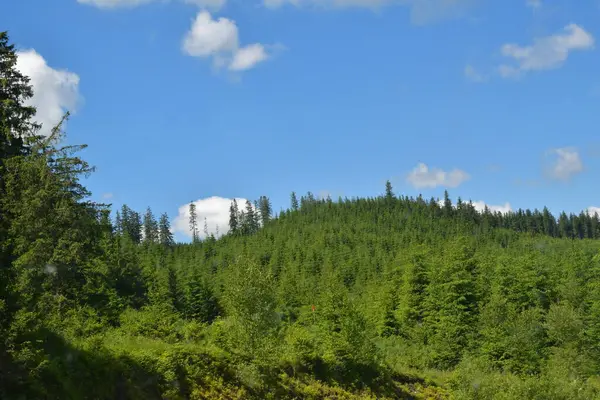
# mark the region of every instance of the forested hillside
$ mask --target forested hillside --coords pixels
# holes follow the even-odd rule
[[[38,136],[32,108],[23,105],[32,95],[28,80],[16,71],[14,49],[2,32],[0,46],[0,399],[343,399],[600,399],[600,221],[598,215],[552,215],[547,209],[503,214],[476,210],[470,202],[415,198],[395,195],[389,182],[379,197],[331,200],[291,194],[289,209],[275,215],[266,195],[253,204],[231,204],[229,233],[219,238],[200,234],[203,224],[190,204],[192,243],[174,243],[168,215],[155,216],[152,210],[112,209],[107,205],[94,203],[80,180],[93,169],[77,155],[83,146],[63,146],[61,125],[48,137]]]

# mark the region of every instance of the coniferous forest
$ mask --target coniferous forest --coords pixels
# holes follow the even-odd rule
[[[33,94],[28,80],[15,69],[16,55],[6,33],[0,34],[0,399],[600,399],[600,216],[586,213],[553,215],[547,210],[520,210],[506,214],[476,210],[471,203],[463,200],[411,198],[395,194],[389,182],[380,195],[370,198],[318,199],[312,194],[290,196],[289,208],[275,215],[268,197],[244,204],[231,203],[228,234],[218,238],[199,234],[203,228],[192,203],[190,213],[191,243],[174,243],[169,216],[150,210],[117,209],[91,201],[82,179],[94,171],[78,154],[84,146],[65,146],[62,125],[57,126],[50,137],[38,136],[33,108],[23,105]]]

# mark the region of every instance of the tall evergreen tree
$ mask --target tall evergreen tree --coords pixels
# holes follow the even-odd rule
[[[26,154],[28,150],[28,143],[40,126],[32,120],[36,112],[35,108],[25,104],[34,96],[30,80],[17,69],[17,57],[14,45],[9,43],[9,37],[7,32],[0,32],[0,202],[6,194],[6,184],[5,177],[7,173],[6,163],[11,158]],[[0,337],[4,337],[9,321],[9,312],[12,307],[11,290],[8,283],[14,280],[14,270],[11,265],[14,258],[12,246],[9,241],[9,233],[11,222],[7,214],[0,212]],[[0,338],[0,359],[2,356],[2,346],[4,341]],[[0,366],[0,376],[2,371]]]
[[[163,213],[160,217],[159,222],[159,243],[163,246],[167,248],[173,247],[174,243],[173,235],[170,228],[170,224],[167,213]]]
[[[249,235],[255,233],[258,229],[258,221],[256,217],[256,213],[254,208],[250,200],[246,200],[246,204],[243,221],[242,230],[245,235]]]
[[[265,196],[261,196],[260,198],[258,207],[262,224],[264,226],[268,223],[271,218],[272,211],[272,207],[269,198]]]
[[[385,190],[385,197],[389,204],[390,202],[390,205],[394,198],[394,195],[392,185],[390,181],[388,180],[386,181]]]
[[[129,233],[130,237],[135,244],[140,244],[142,239],[142,230],[143,226],[141,214],[135,211],[131,211],[129,215],[129,219],[128,225],[130,229]]]
[[[196,206],[194,202],[192,201],[189,206],[189,224],[190,230],[192,234],[192,242],[196,244],[199,240],[198,223],[197,219]]]
[[[120,212],[117,209],[115,219],[115,233],[118,235],[122,235],[123,233],[123,223]]]
[[[204,221],[203,232],[205,236],[205,239],[208,239],[209,237],[209,232],[208,225],[206,217],[205,216]]]
[[[234,235],[238,234],[240,228],[239,219],[239,212],[238,205],[236,199],[233,199],[233,200],[230,206],[229,219],[229,230],[230,234]]]
[[[297,196],[295,192],[292,192],[291,195],[291,208],[293,211],[297,211],[299,208],[299,202],[297,198]]]
[[[143,224],[144,232],[144,239],[145,243],[158,243],[159,239],[159,229],[158,224],[152,212],[150,207],[148,207],[144,216]]]
[[[452,208],[452,203],[449,197],[449,195],[447,189],[444,193],[443,207],[444,213],[447,217],[448,216],[452,215],[453,207]]]

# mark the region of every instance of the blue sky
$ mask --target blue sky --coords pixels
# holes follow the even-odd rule
[[[68,142],[89,144],[83,156],[98,169],[86,182],[96,198],[142,211],[150,205],[155,213],[169,212],[180,239],[185,239],[185,214],[179,209],[191,200],[198,201],[200,215],[222,231],[228,202],[222,199],[270,197],[276,209],[288,206],[290,192],[372,197],[382,192],[386,178],[391,180],[397,193],[440,197],[447,188],[452,196],[512,209],[544,207],[575,212],[600,205],[597,177],[600,170],[600,58],[596,44],[600,34],[600,1],[353,0],[22,0],[3,5],[0,27],[7,30],[19,50],[19,67],[33,79],[39,118],[49,128],[66,108],[74,112],[67,128]]]

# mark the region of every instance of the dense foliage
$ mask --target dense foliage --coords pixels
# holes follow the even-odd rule
[[[23,105],[32,94],[27,79],[16,71],[14,50],[6,33],[0,33],[0,399],[150,399],[257,398],[600,399],[600,225],[598,215],[552,215],[547,209],[503,214],[475,210],[472,204],[459,200],[453,205],[447,193],[442,201],[395,196],[389,181],[382,196],[363,199],[316,199],[311,193],[299,198],[292,192],[289,209],[275,216],[266,195],[253,204],[231,204],[228,234],[218,239],[201,230],[194,204],[190,205],[191,244],[175,244],[166,213],[157,218],[149,207],[141,214],[124,205],[111,219],[109,206],[93,203],[79,179],[93,169],[74,154],[83,147],[61,147],[61,124],[49,138],[39,137],[33,120],[34,110]]]

